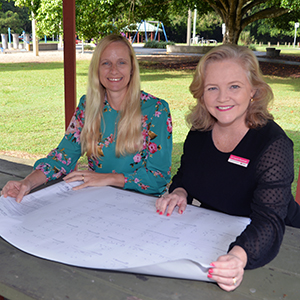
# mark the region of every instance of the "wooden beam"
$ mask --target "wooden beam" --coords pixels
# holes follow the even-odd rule
[[[63,0],[63,27],[64,49],[64,79],[65,101],[65,128],[67,128],[75,110],[76,106],[76,53],[75,30],[75,0]]]

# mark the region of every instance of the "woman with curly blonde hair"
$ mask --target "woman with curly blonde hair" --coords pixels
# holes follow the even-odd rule
[[[80,185],[74,188],[75,190],[90,186],[104,186],[109,185],[153,195],[160,195],[165,192],[167,184],[170,180],[170,176],[172,145],[172,123],[168,103],[145,92],[140,90],[140,83],[139,68],[134,49],[125,37],[113,34],[102,39],[95,49],[89,68],[87,95],[82,96],[64,137],[58,147],[51,151],[46,158],[38,160],[34,166],[34,171],[23,180],[8,182],[2,191],[2,195],[14,197],[18,203],[33,188],[63,175],[66,182],[83,181]],[[78,160],[84,154],[88,156],[89,170],[83,171],[74,171]]]
[[[224,290],[231,291],[240,285],[243,279],[244,269],[253,269],[264,265],[272,260],[279,251],[286,225],[300,228],[300,207],[294,200],[291,191],[294,170],[293,159],[293,144],[268,111],[268,106],[273,98],[272,90],[263,80],[256,57],[251,50],[235,45],[226,44],[214,48],[199,61],[190,90],[196,100],[196,104],[186,118],[191,127],[185,142],[180,168],[172,180],[169,194],[158,199],[156,205],[158,213],[170,215],[177,205],[179,213],[183,213],[187,205],[192,203],[193,199],[197,199],[203,207],[232,215],[249,217],[251,222],[240,235],[229,245],[228,252],[212,261],[207,277],[218,284]]]

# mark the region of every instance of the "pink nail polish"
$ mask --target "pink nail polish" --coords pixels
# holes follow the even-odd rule
[[[209,273],[213,273],[213,269],[209,269],[208,271]]]
[[[158,214],[162,215],[164,213],[161,212]]]
[[[168,212],[166,216],[169,217],[170,215]]]
[[[216,266],[212,263],[209,265],[214,267]]]
[[[210,274],[207,275],[208,278],[212,278],[212,275]]]
[[[156,212],[159,213],[159,209],[158,208]]]

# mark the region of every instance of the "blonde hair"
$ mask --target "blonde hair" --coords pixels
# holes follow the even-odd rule
[[[124,155],[128,153],[133,153],[142,149],[142,135],[141,128],[140,83],[139,66],[133,49],[129,41],[123,36],[113,34],[103,38],[97,46],[94,52],[89,68],[87,93],[86,98],[85,121],[81,136],[81,145],[82,153],[87,152],[87,156],[98,156],[97,151],[97,147],[101,134],[101,130],[100,126],[105,98],[106,89],[101,83],[99,77],[99,66],[102,53],[111,43],[115,42],[124,43],[128,48],[131,61],[131,77],[129,82],[127,91],[120,110],[120,116],[117,129],[117,136],[115,152],[117,156]]]
[[[190,91],[197,102],[195,106],[191,108],[191,112],[186,117],[187,122],[191,125],[193,130],[204,130],[202,131],[211,130],[216,120],[209,112],[205,106],[203,97],[204,89],[205,72],[209,63],[218,61],[229,60],[234,60],[238,62],[245,71],[249,82],[255,91],[256,91],[250,104],[246,116],[246,125],[250,128],[256,128],[265,125],[269,119],[273,119],[273,116],[268,112],[268,107],[273,98],[273,93],[271,88],[264,80],[259,65],[258,61],[252,50],[251,50],[246,47],[229,44],[225,44],[214,48],[204,56],[201,59],[197,66],[193,80],[190,86]]]

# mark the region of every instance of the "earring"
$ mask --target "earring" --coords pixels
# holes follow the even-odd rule
[[[252,98],[251,97],[250,102],[253,102],[255,100]]]

